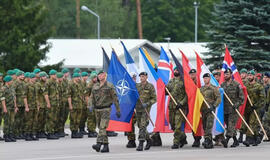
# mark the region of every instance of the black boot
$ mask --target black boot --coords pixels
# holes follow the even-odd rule
[[[65,137],[65,133],[63,132],[58,132],[57,135],[58,133],[58,137],[62,138]]]
[[[135,140],[129,140],[126,146],[128,148],[136,148],[136,144]]]
[[[224,148],[227,148],[228,147],[228,143],[231,137],[229,136],[227,136],[225,140],[224,138],[221,142],[223,144]]]
[[[240,132],[240,134],[238,140],[239,143],[243,143],[243,133]]]
[[[87,135],[88,134],[85,130],[84,127],[81,127],[79,132],[83,135]]]
[[[246,139],[247,140],[243,141],[243,144],[247,147],[248,147],[253,144],[253,137],[247,136],[246,135]]]
[[[4,141],[4,138],[0,137],[0,141]]]
[[[78,136],[77,133],[76,135],[77,131],[72,131],[71,134],[71,138],[78,138]]]
[[[14,134],[10,134],[9,137],[9,138],[12,142],[16,142],[16,138],[15,138]]]
[[[252,146],[258,146],[256,145],[260,144],[261,140],[260,142],[260,137],[259,136],[255,136],[254,134],[253,138],[253,142],[254,142]]]
[[[30,135],[31,134],[26,134],[25,139],[25,141],[32,141],[32,139]]]
[[[41,132],[38,134],[38,138],[47,138],[47,134],[46,136],[45,132]]]
[[[56,140],[60,138],[56,136],[52,133],[48,133],[47,139],[50,140]]]
[[[139,143],[139,144],[136,150],[139,151],[143,151],[143,146],[144,140],[140,140]]]
[[[97,133],[92,131],[88,131],[88,138],[90,138],[97,137]]]
[[[38,141],[39,139],[36,134],[32,134],[30,135],[33,141]]]
[[[115,137],[119,134],[113,131],[107,131],[107,136],[110,137]]]
[[[109,152],[109,145],[107,144],[103,144],[103,149],[102,147],[101,153],[105,153]]]
[[[155,133],[151,138],[152,144],[152,146],[162,146],[162,141],[159,133]]]
[[[98,142],[97,144],[93,145],[92,146],[93,149],[97,151],[95,152],[99,152],[102,144]]]
[[[151,146],[151,141],[152,140],[148,139],[145,147],[144,150],[149,150]]]
[[[235,135],[233,138],[234,142],[233,143],[230,147],[234,148],[235,147],[239,146],[239,143]],[[241,135],[240,134],[240,136],[241,136]],[[242,134],[242,136],[243,136],[243,135]],[[239,138],[240,138],[240,137],[239,136]]]
[[[194,139],[194,143],[193,141],[192,147],[200,147],[200,141],[201,137],[195,136]]]
[[[179,145],[177,144],[173,144],[171,147],[171,149],[178,149],[179,147]]]
[[[207,149],[212,149],[213,147],[213,143],[211,138],[206,138],[203,144],[204,148]]]
[[[4,135],[4,138],[5,142],[12,142],[12,141],[9,137],[11,136],[7,135]]]

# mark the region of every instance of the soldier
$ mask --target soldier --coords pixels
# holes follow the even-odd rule
[[[209,73],[205,73],[203,76],[203,78],[205,85],[200,88],[200,90],[206,101],[210,106],[210,108],[207,107],[205,103],[204,102],[201,108],[202,118],[202,119],[204,131],[204,138],[205,140],[203,144],[204,148],[208,149],[213,148],[212,135],[212,130],[213,126],[214,118],[213,114],[212,114],[219,105],[221,103],[221,99],[219,91],[217,87],[213,86],[210,82],[211,78]]]
[[[251,145],[256,146],[261,142],[259,135],[259,124],[254,112],[255,110],[258,114],[260,110],[260,109],[264,107],[265,97],[264,89],[262,85],[257,82],[256,81],[255,73],[254,70],[252,70],[248,72],[248,79],[249,81],[246,86],[247,87],[247,91],[252,103],[253,103],[253,105],[252,107],[248,100],[245,110],[245,118],[250,127],[254,133],[254,136],[252,135],[250,131],[245,128],[246,138],[246,140],[242,143],[247,146]]]
[[[85,125],[87,118],[88,111],[87,106],[88,100],[87,91],[86,93],[87,87],[88,73],[86,72],[82,72],[81,75],[82,76],[81,83],[82,86],[81,86],[83,90],[83,95],[84,93],[83,98],[84,98],[83,101],[82,115],[81,117],[79,129],[80,129],[80,133],[84,135],[88,135],[88,134],[85,130]]]
[[[184,83],[180,76],[180,74],[176,67],[174,69],[174,78],[171,79],[167,85],[167,87],[170,92],[172,96],[177,102],[178,105],[175,105],[173,102],[169,103],[169,119],[171,127],[174,132],[173,146],[172,144],[171,148],[173,149],[177,149],[180,147],[178,146],[183,147],[184,145],[183,141],[186,139],[186,136],[184,132],[181,128],[182,124],[186,121],[185,120],[183,116],[180,112],[179,109],[181,109],[185,114],[187,111],[187,95],[186,95]]]
[[[224,120],[227,126],[226,139],[223,139],[222,142],[223,145],[226,149],[230,138],[233,138],[234,141],[231,147],[236,147],[240,144],[239,143],[236,137],[236,131],[235,127],[238,119],[238,116],[235,110],[236,109],[238,109],[244,102],[244,95],[240,84],[232,79],[232,72],[229,68],[224,71],[224,77],[225,81],[221,84],[221,86],[224,90],[224,91],[228,96],[234,105],[232,106],[228,100],[228,99],[225,98],[224,101]]]
[[[68,103],[69,103],[70,115],[70,129],[72,133],[71,136],[71,138],[81,138],[84,136],[79,132],[79,128],[80,120],[82,115],[83,97],[83,91],[81,87],[80,80],[80,74],[78,73],[73,73],[72,77],[73,77],[72,81],[69,86]]]
[[[47,138],[47,136],[45,133],[46,114],[46,108],[50,108],[51,107],[48,95],[47,79],[47,75],[46,72],[40,72],[39,75],[40,79],[39,82],[36,82],[36,86],[38,99],[37,103],[38,111],[38,138]],[[37,77],[37,74],[36,75]]]
[[[140,80],[141,82],[136,84],[136,87],[138,91],[140,97],[136,105],[136,115],[137,123],[139,130],[139,137],[138,135],[139,144],[136,150],[139,151],[143,151],[144,143],[146,139],[147,143],[144,149],[145,150],[149,150],[151,146],[151,141],[149,135],[149,134],[147,131],[147,127],[149,123],[148,117],[146,112],[150,113],[149,112],[150,110],[152,105],[156,102],[156,94],[155,89],[153,85],[147,81],[148,75],[146,72],[142,72],[138,75],[140,76]]]
[[[221,73],[216,71],[212,73],[214,74],[213,75],[217,81],[218,83],[220,80]]]
[[[264,115],[263,120],[263,126],[265,130],[268,137],[269,138],[270,136],[270,108],[269,110],[270,106],[270,88],[268,91],[266,102],[266,106],[268,106],[268,110],[267,111]],[[263,141],[265,142],[269,142],[270,140],[270,139],[266,140]]]
[[[67,68],[63,68],[62,71],[63,75],[64,73],[63,80],[63,84],[62,84],[63,86],[62,87],[66,89],[66,91],[62,98],[63,111],[63,115],[61,116],[62,118],[61,123],[62,121],[62,132],[64,132],[64,130],[65,122],[67,121],[69,113],[68,95],[68,89],[66,88],[69,88],[69,79],[68,81],[69,75],[69,70]],[[69,135],[65,133],[65,136]]]
[[[3,85],[4,87],[3,77],[3,73],[0,72],[0,92],[1,92]],[[3,110],[1,104],[0,105],[0,127],[1,127],[3,116]],[[0,135],[0,141],[3,141],[4,140]]]
[[[248,73],[247,75],[248,70],[244,68],[243,67],[240,71],[240,75],[243,83],[245,86],[248,82]]]
[[[96,119],[94,110],[92,111],[88,110],[87,119],[88,136],[89,138],[93,137],[97,137],[96,126]],[[92,73],[91,71],[90,77],[90,81],[87,85],[86,93],[86,97],[87,101],[88,101],[91,94],[92,89],[94,84],[97,83],[97,74],[94,70]]]
[[[265,92],[266,97],[270,88],[270,73],[266,72],[263,77],[263,84]],[[267,105],[263,108],[262,113],[261,117],[262,116],[263,118],[264,113],[268,111],[268,106]]]
[[[30,78],[28,83],[27,84],[26,83],[27,87],[26,93],[28,102],[29,110],[30,111],[26,112],[25,119],[26,123],[25,130],[25,136],[26,136],[25,140],[27,141],[38,140],[37,133],[37,92],[35,84],[35,74],[33,73],[29,73],[29,76],[27,73],[25,76]]]
[[[4,119],[4,127],[3,129],[5,142],[16,142],[16,140],[14,137],[14,131],[15,115],[18,110],[17,106],[16,105],[16,97],[14,88],[12,86],[12,77],[8,75],[4,77],[5,85],[2,89],[0,97],[3,109]]]
[[[94,84],[89,101],[89,110],[95,110],[97,125],[99,129],[99,131],[96,144],[91,147],[98,152],[99,152],[102,145],[103,145],[103,147],[101,151],[102,153],[109,152],[108,139],[106,131],[106,129],[108,126],[110,118],[111,109],[111,105],[114,104],[116,107],[116,114],[117,118],[121,117],[119,104],[116,92],[114,86],[110,83],[106,81],[106,74],[102,69],[98,74],[98,78],[99,82],[95,84]]]

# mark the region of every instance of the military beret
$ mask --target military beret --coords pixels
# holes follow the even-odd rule
[[[219,75],[220,77],[221,73],[219,72],[213,72],[214,77],[215,75]]]
[[[226,68],[228,69],[225,69],[224,73],[232,73],[232,70],[230,68]]]
[[[80,68],[75,68],[73,71],[73,73],[77,73],[81,72]]]
[[[3,76],[3,73],[0,72],[0,76]]]
[[[16,74],[16,76],[20,76],[24,74],[24,72],[20,71],[19,70]]]
[[[80,74],[78,73],[73,73],[72,77],[75,78],[80,77]]]
[[[29,78],[35,78],[35,73],[31,72],[30,74],[29,72]]]
[[[11,75],[9,76],[15,75],[15,72],[12,70],[8,70],[7,73],[7,75]]]
[[[105,73],[105,71],[104,70],[100,70],[97,75],[102,74],[100,73]]]
[[[136,77],[138,75],[134,72],[131,72],[130,75],[132,77]]]
[[[177,66],[175,66],[173,70],[177,70]]]
[[[210,74],[209,73],[205,73],[203,76],[203,78],[208,77],[210,77]]]
[[[29,78],[30,78],[30,72],[25,72],[24,75],[24,77]]]
[[[138,75],[141,76],[142,75],[147,76],[148,75],[147,72],[142,72]]]
[[[255,71],[253,70],[251,70],[247,73],[250,74],[255,75]]]
[[[69,69],[67,68],[63,68],[61,72],[65,74],[65,73],[69,72]]]
[[[243,68],[240,70],[240,73],[247,73],[248,72],[247,69]]]
[[[35,74],[39,73],[40,72],[42,71],[38,68],[35,68],[33,72]]]
[[[57,72],[56,74],[57,78],[63,78],[64,74],[61,72]]]
[[[8,76],[5,76],[3,80],[6,82],[10,82],[12,79],[12,77],[10,75],[6,75]]]
[[[196,69],[191,69],[189,72],[189,74],[194,73],[196,73]]]
[[[88,76],[88,73],[86,72],[82,72],[81,75],[83,77]]]
[[[267,72],[263,75],[265,76],[269,78],[270,78],[270,73],[268,72]]]
[[[49,71],[49,75],[54,75],[58,72],[56,70],[52,69]]]
[[[39,76],[42,77],[46,77],[47,76],[46,72],[42,71],[42,73],[41,71]]]
[[[17,74],[17,72],[22,71],[16,68],[12,70],[16,73],[14,74]]]
[[[90,75],[90,79],[92,79],[96,77],[97,77],[97,75],[96,71],[92,71]]]

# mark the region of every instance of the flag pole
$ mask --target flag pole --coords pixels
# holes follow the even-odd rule
[[[263,132],[265,137],[266,137],[266,140],[270,140],[269,139],[263,126],[261,120],[260,120],[258,115],[256,111],[257,110],[253,110],[256,117],[258,121]],[[251,106],[254,106],[248,94],[247,96],[248,100]]]
[[[182,109],[179,108],[179,110],[182,115],[185,119],[188,124],[191,128],[193,131],[193,127],[188,119],[184,113]],[[169,95],[172,99],[175,105],[178,105],[176,101],[172,95],[171,94],[167,87],[165,87],[166,90]]]
[[[155,126],[151,118],[149,113],[146,108],[144,108],[148,118],[151,123],[154,128]],[[141,99],[140,97],[139,99],[141,103],[142,105],[143,103]]]

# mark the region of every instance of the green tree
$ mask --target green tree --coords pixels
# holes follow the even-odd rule
[[[4,71],[14,68],[18,68],[27,71],[31,71],[41,60],[45,58],[47,52],[50,46],[47,42],[50,32],[47,30],[41,27],[45,17],[46,13],[44,6],[39,1],[35,0],[0,0],[0,54],[1,70]]]
[[[208,30],[207,32],[211,41],[207,46],[210,52],[204,53],[208,58],[206,60],[206,64],[211,65],[212,69],[222,63],[223,58],[224,54],[224,44],[227,44],[232,55],[239,69],[240,68],[255,69],[259,71],[265,71],[270,70],[270,1],[268,0],[259,0],[261,1],[253,0],[221,0],[223,1],[215,6],[215,11],[212,13],[214,17],[210,24],[207,26]]]

